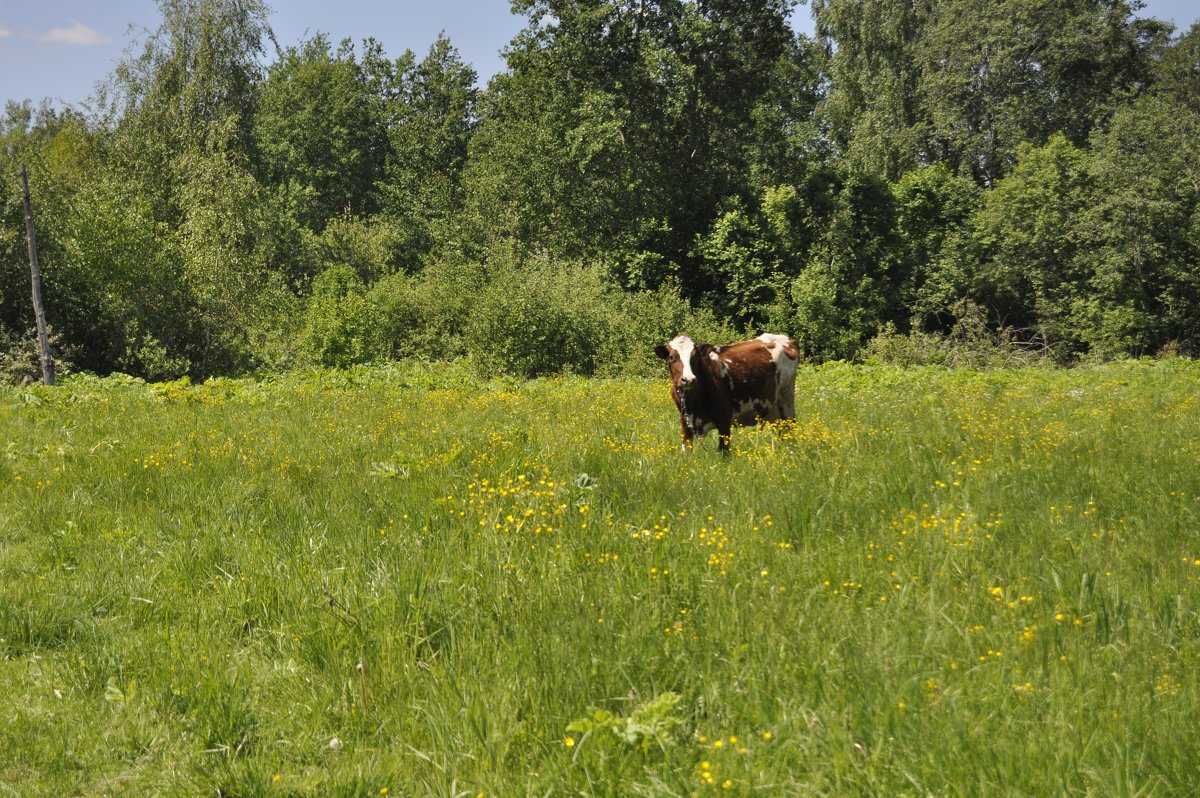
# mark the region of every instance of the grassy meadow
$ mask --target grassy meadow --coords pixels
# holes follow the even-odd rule
[[[256,381],[148,384],[126,378],[75,377],[59,388],[0,389],[0,796],[582,796],[1197,796],[1200,783],[1200,364],[1163,360],[1067,370],[965,371],[836,365],[800,368],[796,424],[734,432],[732,457],[720,457],[713,436],[680,453],[677,417],[663,379],[476,381],[464,367],[402,365]]]

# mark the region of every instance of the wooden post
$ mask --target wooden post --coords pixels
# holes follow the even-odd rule
[[[43,380],[44,384],[50,386],[54,385],[54,366],[49,347],[47,327],[41,292],[41,281],[34,223],[31,206],[26,167],[22,163],[21,172],[25,216],[32,281],[32,298],[38,332]]]

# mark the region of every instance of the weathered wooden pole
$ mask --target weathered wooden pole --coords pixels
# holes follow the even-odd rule
[[[22,163],[21,172],[25,216],[32,281],[32,298],[39,340],[41,364],[44,384],[50,386],[54,385],[54,366],[49,347],[48,334],[44,308],[42,301],[40,269],[39,265],[34,223],[31,206],[26,167]]]

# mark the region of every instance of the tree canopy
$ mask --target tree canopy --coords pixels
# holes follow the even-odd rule
[[[794,32],[792,0],[513,0],[527,24],[505,49],[506,68],[485,83],[443,34],[424,52],[390,56],[377,38],[334,43],[323,33],[284,46],[274,40],[267,6],[257,0],[157,0],[162,23],[133,46],[100,88],[92,113],[10,101],[0,122],[0,168],[11,177],[0,203],[0,344],[15,352],[33,340],[17,170],[28,162],[39,226],[46,300],[56,346],[76,368],[160,378],[218,375],[409,356],[483,359],[490,338],[513,373],[649,369],[653,339],[683,330],[729,337],[772,328],[798,337],[811,358],[853,358],[876,337],[948,335],[968,324],[1036,344],[1059,360],[1198,351],[1200,330],[1200,25],[1175,35],[1168,24],[1141,16],[1138,0],[813,0],[814,39]]]

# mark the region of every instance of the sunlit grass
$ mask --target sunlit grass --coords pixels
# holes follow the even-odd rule
[[[832,366],[800,370],[796,423],[734,432],[734,456],[721,458],[711,437],[684,454],[664,381],[566,379],[478,384],[463,368],[410,366],[197,386],[79,378],[60,388],[0,392],[0,794],[25,795],[693,795],[1193,795],[1200,791],[1195,723],[1200,710],[1200,367],[1181,361],[1062,371],[977,372]]]

